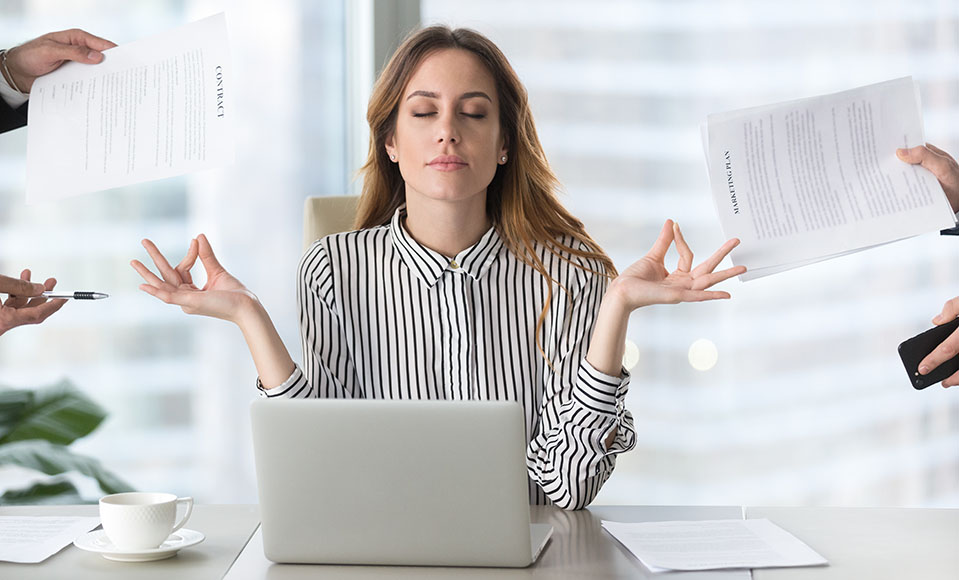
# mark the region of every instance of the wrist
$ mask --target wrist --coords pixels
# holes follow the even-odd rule
[[[17,47],[3,51],[2,57],[0,57],[0,69],[2,69],[4,78],[11,87],[18,92],[24,95],[28,95],[32,89],[33,77],[28,76],[21,73],[15,63],[14,53],[18,50]]]
[[[633,309],[646,305],[630,305],[622,280],[618,277],[612,281],[603,297],[601,304],[600,309],[610,315],[627,318]]]
[[[253,292],[246,291],[239,294],[238,304],[231,321],[235,323],[244,333],[248,330],[256,326],[261,324],[264,318],[268,319],[268,315],[265,309]]]

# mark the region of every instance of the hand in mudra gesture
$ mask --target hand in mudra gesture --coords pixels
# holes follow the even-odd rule
[[[653,246],[646,255],[623,271],[612,283],[610,289],[618,295],[623,304],[629,311],[652,304],[673,304],[683,302],[694,302],[730,298],[729,292],[721,291],[706,290],[721,282],[746,271],[745,266],[737,266],[716,272],[715,268],[739,243],[738,239],[730,239],[705,261],[693,268],[693,253],[684,239],[678,225],[667,219]],[[679,261],[676,269],[671,272],[665,267],[665,254],[674,242],[679,255]]]
[[[226,271],[216,258],[206,237],[202,234],[191,241],[187,254],[176,268],[172,267],[150,239],[143,240],[142,244],[153,260],[162,278],[156,275],[138,260],[134,260],[130,263],[145,281],[139,288],[166,303],[178,305],[185,313],[209,316],[237,323],[245,307],[258,300],[241,282]],[[198,257],[206,270],[207,282],[201,290],[194,283],[190,272]]]

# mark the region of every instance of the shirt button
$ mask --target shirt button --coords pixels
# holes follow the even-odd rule
[[[450,263],[450,267],[453,269],[458,269],[459,267],[458,263],[455,260],[451,260]]]

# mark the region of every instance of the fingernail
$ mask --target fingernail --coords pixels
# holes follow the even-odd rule
[[[99,59],[102,55],[102,54],[96,51],[91,50],[90,52],[89,50],[87,57],[89,60],[93,60],[95,61]]]
[[[932,320],[932,322],[938,324],[941,319],[942,319],[942,315],[941,314],[937,314]]]
[[[906,153],[905,149],[901,148],[899,148],[896,150],[897,156],[902,157],[904,157]]]
[[[929,371],[929,370],[928,366],[922,365],[924,366],[920,366],[918,370],[921,375],[926,375]]]

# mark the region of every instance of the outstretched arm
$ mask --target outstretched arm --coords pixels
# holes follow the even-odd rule
[[[730,298],[728,292],[706,290],[714,285],[747,271],[743,265],[715,272],[715,268],[739,243],[738,239],[729,240],[704,262],[693,269],[693,253],[684,239],[678,225],[667,219],[658,238],[648,253],[613,280],[602,300],[586,359],[596,370],[611,376],[620,376],[629,316],[635,309],[654,304],[674,304],[682,302],[695,302]],[[669,273],[664,264],[666,252],[674,242],[680,256],[676,270]],[[607,447],[611,446],[617,434],[614,430],[606,440]]]

